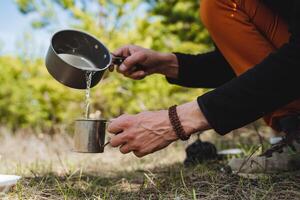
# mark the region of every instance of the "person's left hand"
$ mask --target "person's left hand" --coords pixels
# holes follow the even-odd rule
[[[108,131],[117,135],[113,137],[110,141],[111,147],[116,147],[121,146],[120,151],[125,154],[126,154],[132,151],[137,157],[141,157],[159,150],[167,146],[174,141],[178,139],[170,123],[168,116],[168,112],[165,110],[161,111],[147,112],[140,113],[136,115],[123,115],[113,120],[108,127]]]
[[[125,154],[126,154],[132,151],[138,157],[142,157],[146,155],[162,149],[178,139],[177,135],[176,135],[170,122],[167,109],[161,111],[143,112],[136,115],[123,115],[113,120],[108,127],[108,132],[116,134],[110,141],[112,147],[116,147],[120,146],[120,151]],[[205,130],[209,128],[209,126],[196,101],[194,101],[177,107],[177,112],[182,125],[187,135],[190,135],[200,130]]]

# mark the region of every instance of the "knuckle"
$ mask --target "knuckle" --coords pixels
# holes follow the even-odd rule
[[[124,64],[126,68],[130,68],[132,64],[133,60],[134,59],[130,56],[131,57],[126,58],[123,63],[123,66]]]
[[[137,56],[138,56],[140,61],[145,61],[147,59],[147,55],[145,51],[139,51],[138,53],[137,51]]]
[[[119,49],[123,51],[129,48],[130,45],[126,44],[128,45],[124,45]]]
[[[122,148],[121,146],[120,151],[122,154],[126,154],[129,153],[128,149],[126,148]]]
[[[112,125],[110,123],[107,127],[107,131],[111,133],[113,130]]]
[[[141,80],[141,77],[134,76],[130,77],[135,80]]]
[[[140,154],[145,155],[149,154],[149,152],[145,149],[141,149],[139,150]]]
[[[133,121],[133,119],[131,115],[130,115],[123,116],[123,120],[122,118],[123,122],[123,125],[126,127],[128,127],[132,125]]]
[[[123,76],[127,78],[132,78],[127,74],[123,74]]]
[[[134,64],[138,62],[140,62],[144,60],[146,56],[145,52],[141,51],[138,51],[132,56],[132,60],[129,60],[132,61],[133,60],[135,63]]]
[[[138,152],[140,156],[144,156],[145,154],[146,153],[142,150],[139,150]]]
[[[118,119],[124,121],[122,122],[127,122],[130,117],[130,115],[126,114],[121,115]]]
[[[131,124],[127,121],[125,121],[122,126],[124,129],[129,129],[131,126]]]
[[[133,134],[128,134],[126,137],[127,140],[130,141],[134,140],[135,139],[135,135]]]
[[[110,141],[110,145],[113,147],[117,147],[118,145],[114,139],[111,139]]]
[[[140,116],[148,116],[153,112],[149,111],[144,111],[140,113]]]
[[[138,77],[138,80],[142,80],[143,79],[147,76],[145,75]]]
[[[144,156],[140,151],[134,151],[135,156],[140,158]]]
[[[136,147],[136,148],[140,153],[142,149],[142,145],[141,144],[137,144]]]
[[[131,145],[133,149],[138,150],[140,149],[140,145],[137,143],[132,143]]]

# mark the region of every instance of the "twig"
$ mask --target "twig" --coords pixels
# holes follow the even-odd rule
[[[262,152],[260,153],[263,153],[265,148],[264,147],[264,142],[263,144],[264,139],[262,135],[261,137],[261,133],[260,135],[258,128],[255,123],[256,122],[252,123],[253,126],[256,133],[259,138],[260,144],[261,144]]]
[[[245,159],[237,172],[237,174],[240,173],[241,170],[244,166],[250,159],[254,154],[261,146],[259,146],[261,145],[257,146],[256,150],[255,148],[254,151]]]
[[[58,151],[55,151],[55,152],[62,167],[66,174],[69,174],[69,172],[61,159]]]

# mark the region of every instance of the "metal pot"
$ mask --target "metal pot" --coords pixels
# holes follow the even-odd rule
[[[107,48],[97,39],[89,34],[81,31],[75,30],[63,30],[55,33],[51,39],[51,43],[46,56],[46,66],[48,71],[56,80],[65,85],[72,88],[79,89],[86,89],[86,77],[87,71],[93,71],[94,73],[92,78],[91,87],[94,87],[101,79],[106,69],[110,66],[115,64],[120,65],[124,60],[124,58],[111,55]]]

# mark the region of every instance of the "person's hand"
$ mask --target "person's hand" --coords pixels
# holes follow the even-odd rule
[[[135,115],[123,115],[113,120],[108,127],[108,132],[116,134],[110,141],[111,146],[116,147],[120,146],[120,151],[125,154],[132,152],[138,157],[141,157],[167,147],[170,144],[178,139],[172,127],[169,119],[167,110],[161,110],[163,111],[145,112]],[[198,131],[205,130],[209,128],[208,124],[199,107],[196,101],[176,107],[177,108],[177,112],[185,132],[190,135]]]
[[[171,53],[161,53],[148,49],[143,48],[138,46],[131,45],[127,45],[117,50],[112,54],[115,56],[120,56],[126,58],[122,64],[118,68],[117,66],[117,71],[121,73],[125,76],[137,80],[142,79],[149,75],[156,73],[162,74],[172,78],[176,78],[178,73],[178,63],[177,59],[175,55]],[[112,70],[114,68],[111,68],[111,72]]]
[[[121,146],[120,149],[121,153],[126,154],[132,151],[138,158],[159,150],[167,146],[174,141],[177,140],[177,137],[173,130],[168,118],[168,114],[166,110],[162,111],[150,112],[143,112],[137,115],[123,115],[116,119],[112,121],[108,128],[108,132],[118,134],[112,138],[111,137],[110,143],[112,147],[116,147]]]

